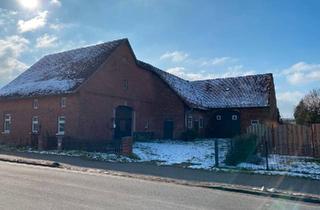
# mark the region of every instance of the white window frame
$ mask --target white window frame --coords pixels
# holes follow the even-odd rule
[[[187,127],[188,129],[192,129],[193,127],[193,119],[192,115],[188,115],[187,118]]]
[[[65,116],[59,116],[58,119],[58,130],[57,134],[62,135],[64,135],[65,134],[65,130],[66,120]],[[61,126],[63,123],[63,131],[61,130],[62,126]]]
[[[238,120],[238,115],[232,115],[232,120],[234,121]]]
[[[204,119],[203,118],[199,118],[199,128],[203,128],[204,126]]]
[[[62,97],[60,101],[60,106],[61,108],[65,108],[67,106],[66,102],[67,104],[67,98],[66,97]]]
[[[32,119],[32,133],[39,133],[39,128],[40,130],[39,125],[39,120],[38,116],[33,116]],[[37,124],[37,128],[36,126]]]
[[[251,125],[256,125],[260,123],[259,120],[251,120]]]
[[[8,134],[9,133],[11,132],[11,128],[12,122],[11,114],[5,114],[4,117],[4,122],[3,127],[4,125],[3,129],[4,127],[4,133]]]
[[[222,120],[222,116],[220,115],[216,115],[216,119],[217,121],[221,121]]]
[[[33,102],[33,109],[38,109],[39,107],[39,100],[38,99],[34,99]]]

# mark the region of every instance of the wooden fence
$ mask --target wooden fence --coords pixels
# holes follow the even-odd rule
[[[298,125],[288,124],[278,125],[274,127],[270,127],[260,124],[256,124],[258,125],[253,125],[247,128],[247,133],[256,134],[260,143],[266,141],[269,149],[269,153],[285,155],[294,155],[299,156],[320,157],[320,124],[313,124],[310,126]]]

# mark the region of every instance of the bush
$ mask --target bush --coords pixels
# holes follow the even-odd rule
[[[198,132],[194,130],[186,130],[188,131],[184,131],[181,135],[181,139],[185,141],[191,141],[197,138],[198,136]]]
[[[242,162],[250,162],[254,159],[254,162],[259,162],[257,154],[256,156],[257,146],[257,136],[253,135],[244,134],[244,135],[237,136],[232,139],[232,146],[230,150],[228,152],[226,157],[226,161],[225,161],[227,165],[236,165]]]

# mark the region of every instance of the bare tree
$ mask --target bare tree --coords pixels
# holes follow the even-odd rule
[[[311,91],[302,99],[301,99],[299,103],[295,109],[294,116],[298,124],[320,123],[320,89],[315,89]]]

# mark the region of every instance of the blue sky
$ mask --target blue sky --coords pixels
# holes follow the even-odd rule
[[[291,117],[294,107],[304,94],[314,88],[319,88],[320,76],[320,1],[314,0],[303,1],[253,0],[234,1],[230,0],[197,0],[121,0],[115,1],[99,0],[0,0],[0,87],[7,83],[44,55],[51,53],[116,39],[128,37],[138,59],[149,62],[162,69],[187,79],[192,80],[272,72],[274,76],[278,102],[282,117]]]

